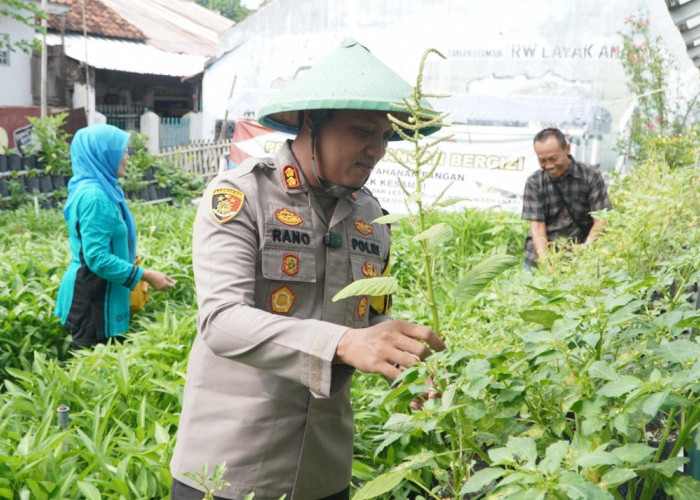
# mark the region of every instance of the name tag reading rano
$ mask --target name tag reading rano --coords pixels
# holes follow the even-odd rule
[[[232,188],[217,188],[213,190],[211,200],[211,210],[214,217],[219,223],[225,223],[231,220],[238,214],[242,207],[245,197],[244,193],[239,190]]]

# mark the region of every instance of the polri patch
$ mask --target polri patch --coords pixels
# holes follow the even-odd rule
[[[292,164],[287,164],[282,168],[283,178],[285,185],[288,189],[295,189],[301,186],[298,170],[296,166]]]
[[[358,318],[363,318],[367,310],[368,302],[368,296],[364,295],[365,296],[361,296],[358,302],[357,308],[357,312]]]
[[[289,287],[284,286],[271,293],[270,297],[270,302],[271,310],[276,313],[287,314],[291,309],[295,299],[295,295]]]
[[[283,255],[282,260],[282,271],[286,274],[290,276],[296,275],[299,271],[299,263],[300,259],[296,254],[288,253]]]
[[[213,190],[211,200],[211,210],[214,217],[219,223],[225,223],[231,220],[238,214],[242,207],[245,199],[244,193],[239,190],[232,188],[222,187]]]
[[[303,218],[297,214],[286,208],[276,210],[275,215],[276,219],[283,224],[290,226],[295,226],[299,225],[303,222]]]
[[[366,260],[363,265],[361,269],[362,274],[368,278],[378,277],[379,273],[376,267],[372,261]]]
[[[353,223],[356,229],[360,234],[365,235],[369,235],[373,233],[373,227],[372,225],[367,223],[362,220],[354,220]]]

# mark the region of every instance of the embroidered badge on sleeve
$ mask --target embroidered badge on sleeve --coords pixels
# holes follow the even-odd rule
[[[225,223],[231,220],[238,214],[242,207],[245,199],[244,193],[239,190],[232,188],[217,188],[213,190],[211,200],[211,210],[214,217],[219,223]]]

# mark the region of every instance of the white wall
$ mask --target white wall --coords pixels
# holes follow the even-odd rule
[[[31,54],[27,54],[19,50],[9,52],[10,65],[0,65],[0,106],[32,106],[31,85]],[[29,40],[34,39],[34,32],[28,27],[5,16],[0,16],[0,33],[9,34],[12,41],[24,39]],[[5,48],[1,50],[9,50]]]

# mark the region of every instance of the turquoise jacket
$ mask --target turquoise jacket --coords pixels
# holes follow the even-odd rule
[[[71,259],[60,285],[56,307],[56,315],[72,334],[74,345],[89,346],[128,332],[130,316],[129,294],[143,276],[143,269],[133,264],[136,251],[135,224],[117,182],[117,174],[120,162],[128,143],[129,135],[115,127],[107,125],[94,125],[78,131],[71,145],[71,157],[74,175],[68,186],[69,194],[64,211],[68,230]]]
[[[94,188],[83,191],[72,205],[67,217],[71,260],[61,282],[57,302],[56,314],[72,333],[74,343],[81,345],[91,345],[128,332],[130,315],[129,299],[130,291],[142,277],[143,269],[131,264],[126,224],[121,215],[119,207],[100,189]],[[99,298],[96,305],[90,305],[87,310],[84,306]]]

